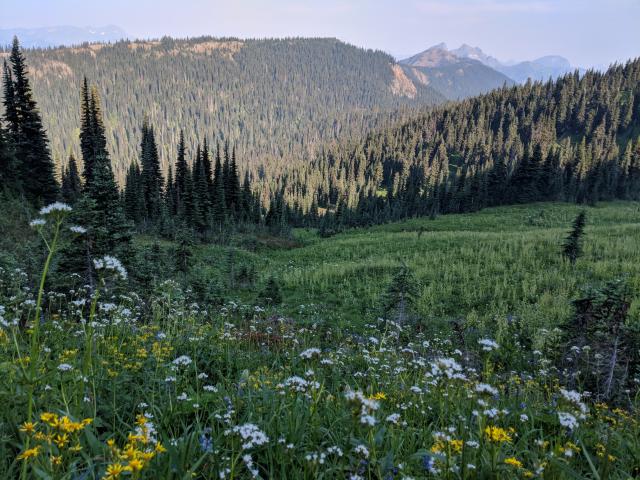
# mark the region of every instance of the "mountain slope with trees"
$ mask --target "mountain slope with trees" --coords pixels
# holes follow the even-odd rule
[[[238,40],[205,37],[191,40],[124,41],[113,44],[84,44],[73,48],[37,49],[24,51],[32,73],[32,82],[51,141],[51,148],[57,165],[64,165],[71,152],[79,159],[78,137],[79,113],[77,95],[85,75],[96,80],[108,115],[104,117],[108,147],[113,156],[115,176],[122,185],[132,159],[136,158],[144,116],[157,128],[155,132],[162,169],[165,173],[178,145],[180,129],[184,129],[187,148],[193,148],[206,137],[211,145],[227,142],[237,145],[239,157],[256,164],[287,163],[303,161],[321,145],[343,138],[360,137],[372,127],[387,124],[390,119],[408,118],[397,110],[441,103],[444,97],[429,86],[411,83],[396,67],[393,58],[381,52],[357,48],[333,39]]]
[[[331,170],[330,178],[319,188],[316,200],[319,206],[335,210],[334,221],[346,224],[363,224],[419,215],[435,215],[439,213],[474,211],[487,206],[557,200],[591,203],[607,199],[640,199],[640,59],[610,68],[606,73],[588,72],[584,75],[571,74],[547,83],[538,82],[497,90],[482,96],[439,108],[400,126],[370,135],[356,145],[327,153],[310,167],[320,171]]]

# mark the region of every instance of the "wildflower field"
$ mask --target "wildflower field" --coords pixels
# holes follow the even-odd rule
[[[307,478],[384,479],[514,479],[628,479],[640,476],[639,332],[640,204],[614,203],[588,208],[583,257],[573,265],[561,258],[558,247],[579,207],[555,204],[493,209],[480,213],[410,221],[320,239],[312,232],[298,232],[288,247],[268,245],[264,239],[233,238],[226,246],[195,246],[192,262],[211,284],[221,285],[221,301],[196,302],[192,289],[176,278],[155,278],[146,295],[133,289],[132,276],[114,256],[92,259],[98,282],[62,290],[54,282],[57,259],[66,237],[83,234],[81,227],[68,224],[66,205],[54,203],[32,222],[29,244],[39,271],[37,277],[14,265],[27,258],[4,262],[0,278],[0,479],[186,479]],[[403,263],[415,279],[413,309],[401,319],[383,315],[378,306]],[[234,254],[234,269],[251,265],[256,282],[227,281],[229,252]],[[282,304],[257,295],[259,285],[273,275],[280,285]]]

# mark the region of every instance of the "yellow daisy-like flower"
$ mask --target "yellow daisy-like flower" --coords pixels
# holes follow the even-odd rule
[[[370,396],[369,395],[369,399],[374,400],[385,400],[387,397],[385,393],[383,392],[378,392],[374,394]]]
[[[115,463],[108,465],[106,470],[106,474],[103,478],[103,480],[114,480],[119,478],[121,474],[128,470],[123,465],[119,463]]]
[[[69,438],[67,434],[66,433],[61,435],[59,434],[54,437],[53,442],[56,446],[60,449],[64,448],[69,442]]]
[[[133,460],[129,461],[128,468],[133,472],[137,472],[141,471],[144,467],[144,463],[142,460],[138,459],[131,459]]]
[[[35,431],[37,427],[37,424],[33,422],[25,422],[20,426],[19,430],[24,433],[28,435],[32,435]]]
[[[505,464],[518,468],[522,468],[523,466],[522,462],[517,459],[514,457],[509,457],[511,458],[506,458],[504,461]]]
[[[163,453],[167,451],[167,450],[159,441],[155,446],[155,451],[158,453]]]
[[[512,439],[508,432],[504,429],[496,426],[487,426],[484,431],[486,437],[490,441],[494,443],[511,443]]]
[[[53,455],[50,458],[51,463],[54,467],[56,466],[60,466],[62,463],[62,456],[60,455],[57,456]]]
[[[40,452],[40,446],[36,446],[36,447],[28,449],[21,453],[17,458],[19,460],[23,460],[27,461],[38,456]]]

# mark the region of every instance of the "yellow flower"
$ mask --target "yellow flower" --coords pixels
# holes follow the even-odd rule
[[[165,447],[159,442],[155,445],[155,451],[158,453],[163,453],[167,451]]]
[[[464,443],[463,440],[458,440],[454,439],[449,442],[452,450],[455,453],[460,453],[462,452],[462,448]]]
[[[383,392],[379,392],[369,396],[369,399],[374,400],[385,400],[387,397],[385,393]]]
[[[484,431],[486,436],[489,441],[496,443],[510,443],[512,439],[508,432],[500,427],[494,426],[487,426]]]
[[[54,427],[53,426],[58,424],[58,417],[56,414],[48,412],[43,412],[40,417],[41,421],[42,421],[50,426]]]
[[[19,429],[20,431],[29,435],[33,434],[35,432],[37,423],[31,422],[24,422]]]
[[[27,461],[38,456],[40,452],[40,446],[36,446],[36,447],[29,449],[26,450],[19,455],[18,455],[17,459],[19,460],[23,460]]]
[[[144,467],[144,463],[142,460],[136,459],[132,459],[131,461],[130,459],[128,466],[132,472],[137,472],[141,471]]]
[[[511,458],[506,458],[504,461],[505,464],[518,468],[522,468],[523,466],[522,462],[518,460],[514,457],[509,457]]]
[[[69,437],[66,433],[61,435],[59,434],[55,436],[53,441],[56,445],[57,447],[61,449],[65,447],[69,441]]]
[[[103,480],[114,480],[120,477],[121,474],[126,471],[125,467],[119,463],[114,463],[109,465],[108,465],[106,470],[106,474]]]
[[[69,451],[72,452],[76,453],[81,451],[82,449],[81,445],[79,444],[77,444],[72,447],[69,448]]]
[[[57,456],[53,455],[50,458],[51,464],[54,466],[58,466],[62,464],[62,457],[61,455]]]
[[[136,416],[136,422],[135,422],[138,426],[142,426],[146,425],[148,421],[146,417],[144,415],[140,414]]]

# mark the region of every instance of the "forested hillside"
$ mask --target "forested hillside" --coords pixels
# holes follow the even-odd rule
[[[474,211],[487,206],[543,200],[559,200],[589,203],[611,198],[638,199],[640,195],[640,59],[612,67],[607,73],[589,72],[582,76],[571,74],[549,83],[528,83],[522,86],[501,89],[482,96],[439,108],[398,127],[370,135],[357,145],[326,154],[310,166],[310,171],[319,171],[317,200],[320,207],[337,206],[337,221],[345,223],[366,223],[417,215],[433,215],[444,212]]]
[[[180,128],[185,130],[187,146],[193,148],[206,137],[210,145],[226,141],[236,144],[241,161],[264,164],[280,160],[288,164],[303,160],[320,145],[340,138],[357,137],[399,115],[397,108],[440,103],[444,98],[430,87],[409,81],[390,56],[378,51],[360,49],[332,39],[243,40],[203,38],[182,41],[165,38],[161,40],[84,45],[74,48],[25,50],[35,96],[38,100],[56,164],[64,164],[70,152],[79,153],[78,130],[79,121],[78,94],[84,76],[96,82],[104,104],[107,144],[113,159],[116,178],[122,183],[131,161],[137,157],[141,126],[145,116],[155,125],[163,171],[175,156]]]

